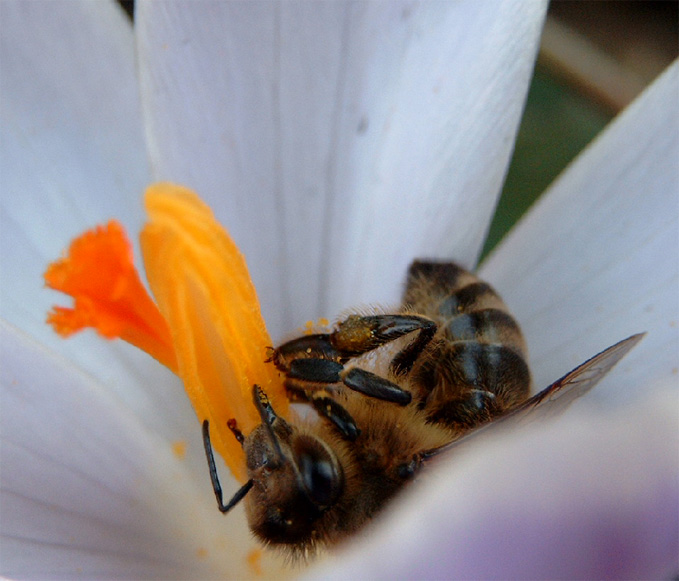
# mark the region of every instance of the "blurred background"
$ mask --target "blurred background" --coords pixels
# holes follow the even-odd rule
[[[484,257],[576,155],[623,109],[679,55],[679,1],[631,1],[552,0],[545,25],[538,59],[514,153],[500,201],[483,252]]]
[[[679,55],[679,1],[623,0],[551,0],[535,71],[509,171],[495,217],[491,225],[482,256],[487,254],[576,155],[623,109]],[[132,20],[135,0],[118,0]]]

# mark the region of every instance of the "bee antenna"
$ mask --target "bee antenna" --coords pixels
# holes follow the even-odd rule
[[[259,385],[253,385],[253,398],[254,404],[258,411],[264,426],[274,446],[278,459],[282,462],[285,458],[281,449],[278,437],[273,430],[273,423],[280,419],[275,412],[267,396]]]
[[[217,471],[209,433],[209,423],[207,419],[202,423],[203,441],[212,484],[220,512],[227,513],[237,504],[243,499],[253,486],[254,481],[251,479],[236,492],[229,502],[225,505],[223,502],[223,494]]]
[[[245,497],[252,487],[254,482],[251,478],[238,490],[226,505],[223,504],[222,496],[222,492],[217,480],[217,488],[215,488],[215,492],[218,502],[220,512],[224,513],[228,512]]]

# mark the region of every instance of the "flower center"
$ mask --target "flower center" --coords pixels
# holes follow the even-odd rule
[[[144,201],[150,218],[140,235],[145,269],[157,306],[147,293],[133,264],[131,246],[120,224],[114,221],[89,231],[72,242],[67,256],[51,264],[45,274],[46,285],[74,297],[74,308],[54,307],[47,320],[60,335],[66,336],[90,326],[107,338],[121,338],[145,351],[179,375],[200,421],[209,419],[213,444],[239,481],[245,479],[243,450],[227,427],[228,420],[235,418],[239,428],[247,435],[260,421],[251,398],[252,385],[256,383],[262,387],[279,413],[287,415],[288,403],[280,377],[274,366],[266,361],[271,342],[262,317],[255,289],[242,254],[207,206],[190,190],[173,184],[161,183],[148,188]]]

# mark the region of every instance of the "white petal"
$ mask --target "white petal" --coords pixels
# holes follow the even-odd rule
[[[392,301],[397,299],[405,268],[414,255],[454,256],[468,264],[474,263],[506,167],[532,67],[545,3],[468,1],[437,3],[312,3],[306,2],[205,4],[140,2],[137,21],[143,98],[156,177],[188,183],[205,196],[246,254],[274,337],[309,318],[330,314],[357,301]]]
[[[202,464],[197,486],[194,466],[174,455],[170,443],[146,429],[135,414],[89,376],[84,375],[7,324],[0,322],[2,405],[0,409],[2,456],[1,487],[2,509],[0,574],[16,577],[204,578],[252,576],[245,559],[246,551],[253,548],[241,510],[228,515],[228,521],[217,511],[199,438],[188,443],[187,457],[198,457]],[[235,483],[227,481],[227,494],[233,492]]]
[[[677,570],[679,495],[679,425],[676,412],[679,400],[673,385],[667,383],[664,390],[654,393],[648,402],[607,414],[568,414],[550,425],[537,423],[521,431],[499,434],[463,450],[433,469],[375,528],[356,538],[351,547],[309,574],[310,579],[575,579],[670,578]]]
[[[89,331],[68,341],[61,340],[44,321],[52,304],[70,304],[66,296],[44,289],[42,275],[49,261],[56,259],[75,234],[113,217],[123,220],[134,240],[142,222],[141,196],[149,178],[146,163],[133,53],[133,38],[130,25],[117,6],[107,2],[33,2],[7,1],[0,3],[2,15],[0,58],[3,90],[1,94],[0,171],[2,186],[0,225],[2,270],[0,311],[3,317],[66,356],[122,395],[154,429],[169,437],[200,430],[177,379],[142,353],[124,344],[104,342]]]
[[[2,313],[6,318],[38,335],[43,328],[44,315],[53,297],[42,290],[42,273],[48,260],[56,259],[73,236],[85,229],[114,217],[124,220],[133,233],[138,230],[142,217],[140,200],[148,177],[134,68],[132,31],[123,14],[112,2],[58,1],[46,3],[11,1],[1,3],[3,25],[0,30],[0,60],[2,64],[2,132],[0,138],[0,172],[2,176]]]
[[[647,330],[647,337],[591,395],[612,402],[647,396],[657,381],[679,383],[679,177],[677,170],[679,155],[679,61],[675,63],[572,164],[480,270],[495,284],[524,328],[528,341],[537,387],[545,385],[604,348],[632,334]]]

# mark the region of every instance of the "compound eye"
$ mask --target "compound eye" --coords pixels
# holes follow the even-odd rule
[[[306,438],[300,438],[295,445],[297,465],[305,489],[311,501],[320,508],[328,507],[337,499],[342,487],[342,477],[336,461],[329,451],[319,442]]]

